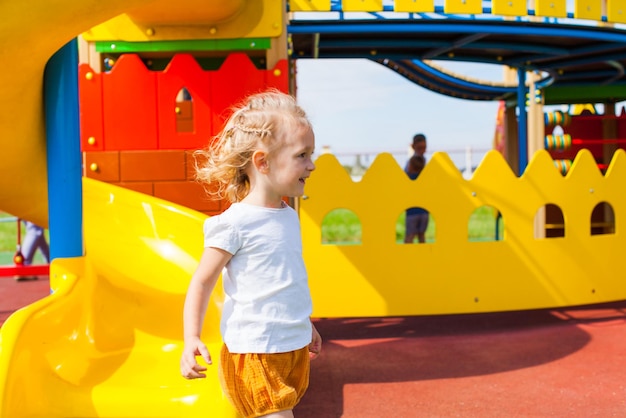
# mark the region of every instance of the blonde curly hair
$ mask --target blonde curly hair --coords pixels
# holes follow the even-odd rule
[[[207,147],[194,153],[196,164],[196,180],[203,184],[210,197],[221,199],[226,198],[232,202],[241,201],[249,192],[249,180],[246,170],[251,163],[255,150],[263,149],[270,155],[283,144],[286,137],[296,127],[305,127],[311,130],[311,124],[302,108],[297,104],[295,98],[279,91],[273,89],[249,96],[243,103],[232,109],[232,113],[221,132],[212,139]]]

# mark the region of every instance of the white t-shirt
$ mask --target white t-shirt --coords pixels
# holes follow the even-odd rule
[[[292,351],[305,347],[311,342],[312,330],[310,319],[312,305],[307,275],[302,256],[302,246],[299,219],[294,209],[288,206],[278,209],[268,208],[242,203],[234,203],[222,214],[208,218],[204,225],[204,245],[224,250],[234,255],[225,267],[222,277],[225,296],[220,329],[225,344],[231,353],[276,353]]]

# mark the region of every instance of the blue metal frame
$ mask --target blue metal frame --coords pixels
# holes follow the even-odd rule
[[[64,46],[49,59],[44,74],[44,98],[47,144],[49,225],[51,259],[82,256],[84,252],[83,247],[82,173],[81,162],[78,84],[78,43],[75,39]]]
[[[516,86],[496,86],[469,81],[443,72],[419,60],[411,60],[410,63],[405,60],[398,61],[392,60],[377,60],[377,62],[385,66],[411,81],[421,85],[426,88],[444,94],[464,99],[488,101],[502,100],[515,94],[516,90]]]
[[[518,68],[517,107],[519,112],[518,117],[518,175],[521,176],[527,167],[528,161],[528,136],[526,104],[526,95],[528,91],[525,85],[526,81],[526,69],[522,68]]]
[[[520,35],[520,28],[516,26],[506,25],[506,21],[496,26],[493,21],[482,22],[475,20],[465,22],[445,23],[428,21],[418,24],[404,24],[393,19],[383,20],[361,21],[346,20],[339,22],[332,22],[323,24],[319,21],[308,22],[299,20],[297,25],[288,26],[288,32],[292,34],[310,34],[314,33],[327,34],[347,34],[356,36],[362,34],[409,34],[427,33],[431,34],[456,32],[469,34],[480,33],[485,33],[509,35]],[[563,27],[555,25],[549,26],[532,27],[533,36],[552,36],[578,38],[582,38],[595,41],[626,43],[626,32],[619,33],[612,31],[599,31],[594,27]]]
[[[501,95],[513,93],[516,91],[516,87],[506,87],[502,86],[486,85],[465,80],[440,71],[437,69],[419,60],[412,60],[413,64],[421,68],[442,81],[454,84],[461,88],[478,89],[488,93],[492,93]]]
[[[433,90],[442,90],[452,91],[456,97],[480,100],[501,100],[509,96],[515,95],[517,91],[517,86],[499,86],[469,81],[449,74],[441,71],[419,60],[411,60],[412,65],[418,69],[412,68],[400,61],[379,60],[375,62],[386,64],[391,69],[414,81],[420,80],[431,84]],[[553,74],[548,74],[546,77],[536,82],[536,87],[540,89],[547,87],[553,83],[554,79]]]

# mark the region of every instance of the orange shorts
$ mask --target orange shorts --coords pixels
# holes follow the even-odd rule
[[[234,405],[238,412],[245,417],[258,417],[280,411],[293,409],[301,399],[308,387],[309,381],[310,360],[307,347],[294,351],[285,353],[259,354],[250,353],[242,354],[230,353],[224,344],[220,356],[219,373],[220,381],[223,389],[230,402]]]

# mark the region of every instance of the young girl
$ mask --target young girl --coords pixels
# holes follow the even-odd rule
[[[205,377],[206,368],[195,360],[200,355],[208,365],[212,363],[211,356],[200,335],[207,304],[218,277],[222,273],[225,296],[220,327],[223,342],[218,369],[222,388],[239,413],[245,417],[293,417],[292,411],[308,387],[310,359],[318,355],[321,349],[321,338],[310,320],[312,305],[303,258],[298,213],[283,202],[283,197],[297,197],[303,195],[305,182],[315,168],[312,158],[314,150],[314,136],[311,125],[303,111],[291,96],[275,91],[252,95],[240,108],[236,109],[214,143],[199,153],[204,161],[197,169],[197,178],[209,187],[210,193],[229,199],[233,203],[224,213],[207,219],[204,226],[204,251],[190,283],[184,306],[184,348],[181,360],[181,374],[188,379]]]

